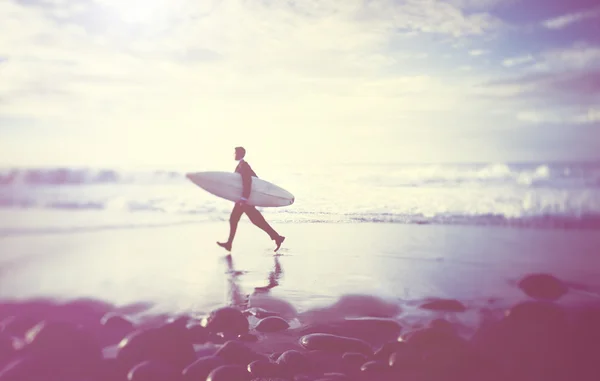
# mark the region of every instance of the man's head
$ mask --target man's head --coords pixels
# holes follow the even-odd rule
[[[245,149],[242,147],[235,147],[235,160],[239,160],[243,159],[246,153]]]

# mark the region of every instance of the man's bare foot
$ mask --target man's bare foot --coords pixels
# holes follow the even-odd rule
[[[231,251],[231,248],[232,244],[228,242],[223,243],[221,242],[217,242],[218,245],[224,248],[228,251]]]
[[[277,252],[277,251],[280,247],[283,242],[284,242],[285,238],[284,236],[279,236],[279,237],[275,239],[275,241],[277,245],[274,251]]]

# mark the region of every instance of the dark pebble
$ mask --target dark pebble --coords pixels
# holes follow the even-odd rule
[[[365,317],[361,318],[349,318],[341,320],[319,323],[307,326],[300,330],[302,335],[306,335],[316,333],[321,333],[358,339],[362,340],[377,346],[391,340],[396,340],[399,336],[402,330],[400,323],[392,319],[386,318]]]
[[[266,357],[256,352],[241,342],[235,341],[228,341],[217,351],[216,355],[224,359],[227,364],[237,364],[245,366],[254,361],[262,359],[266,359]]]
[[[360,373],[362,364],[366,363],[368,360],[367,356],[359,353],[347,352],[349,353],[344,353],[341,359],[342,367],[341,371],[346,374],[351,375]]]
[[[206,326],[211,333],[220,333],[233,335],[235,337],[241,334],[247,333],[249,329],[249,324],[246,318],[240,310],[232,307],[224,307],[216,310],[212,311],[208,319]]]
[[[262,308],[255,308],[257,307],[244,311],[244,314],[250,316],[254,316],[259,319],[260,319],[273,316],[279,316],[278,312],[268,311]]]
[[[360,369],[362,373],[362,378],[371,379],[376,380],[374,379],[379,379],[389,377],[391,374],[391,370],[389,365],[387,362],[379,361],[370,361],[363,364]]]
[[[123,316],[113,313],[109,313],[101,318],[102,332],[103,342],[106,346],[106,344],[115,344],[119,342],[129,334],[135,330],[134,324]]]
[[[65,378],[69,376],[78,377],[86,377],[96,373],[100,366],[103,358],[101,347],[94,336],[71,323],[64,322],[44,321],[31,328],[25,335],[25,344],[23,351],[26,355],[35,357],[37,363],[51,363],[50,369],[54,369]]]
[[[343,372],[344,366],[343,364],[342,353],[326,351],[322,350],[312,350],[306,353],[306,354],[310,361],[311,366],[309,370],[318,373],[339,372]]]
[[[181,381],[181,374],[171,367],[154,361],[145,361],[133,367],[128,374],[128,381]]]
[[[245,333],[247,334],[242,334],[238,336],[238,339],[241,341],[251,343],[256,342],[259,340],[258,336],[255,335],[250,333]]]
[[[216,356],[207,356],[199,358],[191,364],[184,369],[182,373],[182,381],[193,381],[206,380],[209,374],[215,369],[225,364],[225,360],[223,358]]]
[[[391,368],[399,372],[402,372],[408,370],[413,370],[421,367],[422,363],[422,358],[421,354],[411,347],[406,345],[397,348],[389,357],[388,363]]]
[[[95,374],[96,378],[91,380],[106,381],[126,381],[128,374],[131,369],[124,367],[117,359],[111,358],[107,358],[102,361],[100,368],[97,374]]]
[[[359,339],[351,338],[328,334],[315,333],[303,336],[300,340],[300,344],[305,348],[309,350],[321,350],[340,353],[351,352],[356,352],[371,356],[373,353],[371,347],[365,342]]]
[[[209,337],[209,332],[207,328],[197,323],[193,323],[195,324],[188,325],[187,328],[190,339],[194,344],[203,344],[207,342]]]
[[[16,336],[21,338],[24,337],[25,333],[39,322],[39,321],[33,318],[25,316],[10,316],[3,319],[0,323],[0,331],[9,335]]]
[[[280,369],[277,364],[267,360],[257,360],[248,364],[248,372],[254,377],[264,377],[262,378],[274,377],[280,374]]]
[[[436,311],[453,312],[462,312],[466,311],[466,307],[460,302],[456,300],[452,299],[438,299],[423,303],[419,308]]]
[[[272,316],[261,319],[255,327],[256,331],[266,333],[283,331],[288,329],[290,327],[287,321],[286,321],[280,317],[276,316]]]
[[[386,343],[380,348],[376,351],[373,357],[374,360],[388,361],[392,353],[403,350],[403,348],[407,346],[407,343],[402,341],[392,341]]]
[[[287,350],[278,358],[277,363],[283,375],[288,376],[293,376],[293,375],[310,371],[310,366],[311,364],[309,358],[303,353],[296,350]]]
[[[352,381],[352,377],[351,379],[348,375],[341,373],[335,373],[331,372],[333,373],[326,373],[322,376],[316,379],[315,381]]]
[[[123,339],[118,345],[117,358],[124,366],[131,367],[147,360],[151,360],[163,363],[172,366],[180,371],[195,360],[196,356],[193,345],[185,327],[178,324],[171,323],[155,328],[150,328],[133,332]]]
[[[524,293],[533,298],[543,300],[554,301],[558,299],[568,292],[568,289],[566,285],[554,276],[547,274],[529,274],[518,282],[518,285]]]
[[[0,364],[5,361],[7,360],[14,354],[15,350],[13,346],[13,341],[12,337],[7,334],[0,332]]]
[[[238,365],[225,365],[217,368],[210,372],[209,376],[207,377],[206,381],[248,381],[252,379],[246,368]]]
[[[552,331],[556,330],[565,331],[568,324],[568,319],[565,310],[558,305],[546,302],[532,301],[526,301],[518,304],[512,307],[506,314],[506,322],[519,331]]]

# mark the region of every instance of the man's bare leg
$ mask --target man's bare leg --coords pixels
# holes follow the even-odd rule
[[[268,223],[263,216],[255,207],[251,206],[246,206],[245,211],[249,218],[252,223],[260,228],[264,231],[269,235],[271,239],[275,241],[276,245],[275,252],[279,249],[285,238],[277,233]]]
[[[242,215],[244,211],[244,206],[236,203],[231,213],[229,221],[230,223],[230,231],[228,239],[226,242],[217,242],[218,245],[224,248],[228,251],[231,251],[232,243],[236,233],[238,224]]]

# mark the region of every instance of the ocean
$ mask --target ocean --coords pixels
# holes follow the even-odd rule
[[[315,166],[267,168],[255,168],[260,177],[283,187],[295,195],[295,204],[284,208],[261,208],[269,220],[278,223],[354,223],[367,222],[378,223],[494,225],[524,227],[592,229],[600,229],[600,163],[537,163],[435,164],[338,164]],[[228,220],[232,202],[212,196],[185,179],[185,171],[146,170],[140,171],[77,167],[47,168],[4,168],[0,170],[0,206],[5,212],[50,211],[70,212],[72,224],[62,224],[66,228],[83,228],[75,223],[93,224],[90,218],[80,218],[93,214],[95,219],[105,225],[114,220],[121,226],[135,226],[139,224],[173,224]],[[18,227],[2,224],[2,233],[19,232]],[[38,224],[37,228],[56,229],[58,225],[46,226]]]

